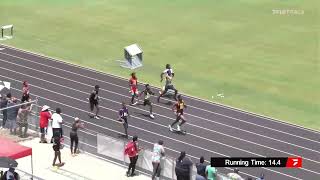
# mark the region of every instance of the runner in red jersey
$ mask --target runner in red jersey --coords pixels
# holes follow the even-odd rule
[[[131,73],[131,77],[129,81],[130,91],[132,96],[131,101],[131,105],[135,105],[139,102],[138,101],[134,102],[134,100],[137,96],[138,98],[138,83],[137,78],[135,73],[133,73],[135,72]]]

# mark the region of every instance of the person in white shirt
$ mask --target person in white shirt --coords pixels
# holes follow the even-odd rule
[[[60,136],[61,139],[63,135],[62,127],[63,121],[63,120],[60,114],[61,114],[61,110],[60,108],[56,108],[56,112],[53,114],[51,118],[52,118],[52,126],[53,136],[57,135],[58,133]]]
[[[232,180],[243,180],[243,179],[239,174],[239,169],[235,168],[234,171],[235,172],[229,173],[227,174],[228,178],[230,178]]]
[[[159,140],[159,142],[155,144],[154,145],[152,159],[153,171],[152,180],[154,180],[156,176],[157,177],[159,178],[160,177],[161,169],[161,164],[160,166],[161,159],[165,154],[164,148],[163,145],[163,141],[161,140]]]

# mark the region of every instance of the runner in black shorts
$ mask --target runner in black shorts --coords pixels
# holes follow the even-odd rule
[[[92,118],[100,119],[98,115],[99,111],[99,96],[98,98],[99,88],[100,88],[97,84],[94,88],[93,92],[90,94],[89,101],[90,106],[91,114],[88,115]],[[96,112],[94,116],[93,110],[94,112],[94,107],[96,108]]]
[[[151,95],[155,95],[154,94],[151,90],[149,84],[146,84],[145,86],[145,90],[142,91],[139,95],[140,97],[143,93],[144,97],[144,101],[143,105],[146,106],[147,104],[150,108],[150,116],[153,120],[154,116],[152,112],[152,104],[150,100]]]
[[[129,112],[127,107],[126,106],[125,102],[122,102],[122,107],[119,111],[119,116],[118,121],[120,121],[124,124],[123,125],[125,132],[125,137],[128,138],[128,130],[127,132],[128,126],[128,119],[127,119],[129,115]]]
[[[182,96],[180,95],[179,94],[177,103],[173,106],[172,110],[176,112],[176,121],[175,121],[170,125],[169,126],[170,131],[172,131],[172,127],[181,120],[181,122],[178,126],[177,124],[177,130],[180,131],[181,131],[180,126],[184,124],[186,121],[184,115],[184,109],[188,107],[187,106],[183,100],[182,101]]]

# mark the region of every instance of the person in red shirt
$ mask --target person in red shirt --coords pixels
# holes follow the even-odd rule
[[[49,112],[50,107],[46,105],[45,104],[42,108],[41,112],[40,113],[40,132],[41,134],[40,139],[40,143],[47,143],[46,138],[45,140],[45,135],[47,132],[47,130],[49,119],[51,119],[51,115],[52,115],[50,111]]]
[[[23,94],[21,100],[22,103],[26,101],[29,101],[30,97],[29,93],[30,95],[30,89],[29,85],[27,81],[24,81],[23,84],[23,89],[22,87]]]
[[[132,96],[131,101],[131,105],[135,105],[139,102],[138,101],[134,102],[134,100],[137,96],[138,98],[138,83],[136,75],[137,74],[133,72],[132,74],[131,72],[131,77],[129,81],[130,91]]]

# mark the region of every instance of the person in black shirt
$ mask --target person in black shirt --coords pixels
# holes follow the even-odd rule
[[[186,157],[186,153],[183,150],[180,154],[180,155],[176,161],[176,165],[175,170],[177,178],[177,180],[190,180],[191,170],[192,164],[193,164],[191,160],[190,159]]]
[[[196,166],[197,170],[197,174],[202,176],[202,177],[206,178],[205,169],[206,171],[206,165],[204,163],[204,158],[202,155],[200,158],[200,163],[197,163]]]
[[[128,127],[128,123],[127,119],[129,115],[129,112],[127,107],[126,106],[125,102],[122,102],[122,107],[119,111],[119,115],[118,113],[119,116],[118,121],[120,121],[124,124],[123,125],[125,132],[125,137],[128,138],[128,133],[127,131]]]
[[[70,132],[70,136],[71,144],[70,143],[71,154],[72,156],[76,155],[78,146],[78,141],[79,141],[77,132],[78,128],[84,128],[84,124],[80,122],[80,119],[76,117],[74,123],[73,122],[72,127]],[[74,148],[73,150],[73,145],[75,145]]]
[[[99,95],[98,97],[99,89],[100,88],[97,84],[94,88],[93,92],[90,94],[89,101],[91,113],[89,116],[92,118],[100,119],[99,115],[98,117],[99,109]],[[93,115],[94,107],[96,108],[96,112],[94,116],[94,113]]]
[[[154,116],[152,110],[153,107],[151,102],[150,99],[151,95],[154,95],[154,93],[152,92],[150,87],[149,84],[146,84],[145,86],[145,90],[142,91],[139,96],[141,96],[143,93],[144,97],[144,101],[143,105],[146,106],[147,104],[150,108],[150,116],[153,120]]]
[[[56,167],[62,166],[65,164],[61,162],[61,154],[60,150],[61,146],[60,140],[60,136],[59,132],[58,132],[54,134],[53,139],[53,146],[54,154],[54,158],[52,166],[58,166]],[[59,163],[60,164],[56,164],[56,161],[58,157]]]
[[[6,108],[8,103],[8,102],[12,97],[11,93],[8,93],[5,98],[4,96],[3,96],[0,102],[0,108]],[[2,111],[3,116],[2,123],[2,127],[0,128],[5,128],[5,126],[7,119],[7,109],[3,110]]]

